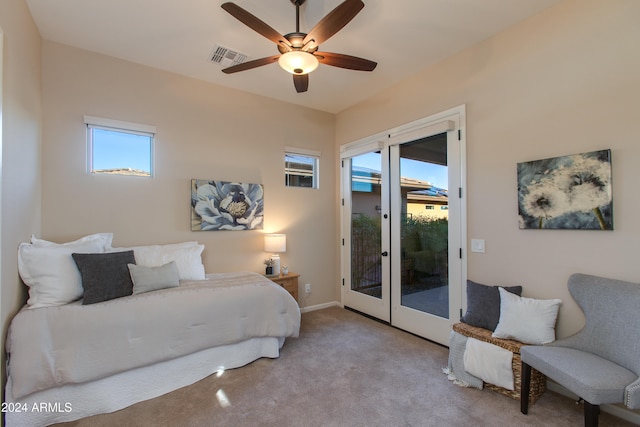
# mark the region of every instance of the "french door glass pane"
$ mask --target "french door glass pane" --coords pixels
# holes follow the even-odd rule
[[[449,318],[448,244],[448,193],[447,142],[446,133],[400,145],[400,190],[402,203],[401,214],[401,305],[445,318]]]
[[[351,227],[351,290],[359,292],[377,298],[382,298],[381,227],[380,213],[381,209],[381,153],[368,153],[351,158],[351,204],[352,208]]]

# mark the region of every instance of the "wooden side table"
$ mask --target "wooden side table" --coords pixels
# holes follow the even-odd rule
[[[284,288],[292,295],[294,299],[298,302],[298,279],[300,275],[295,273],[290,272],[286,275],[272,276],[273,277],[266,276],[271,280]]]

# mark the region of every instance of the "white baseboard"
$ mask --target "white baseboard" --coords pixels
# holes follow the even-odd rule
[[[304,313],[317,310],[333,307],[343,307],[341,303],[335,301],[333,302],[319,304],[301,308],[301,313]]]
[[[599,406],[601,410],[631,423],[638,425],[640,425],[640,413],[637,411],[630,410],[622,406],[607,404]],[[559,384],[547,379],[547,387],[549,390],[573,399],[577,401],[579,397],[574,394]]]

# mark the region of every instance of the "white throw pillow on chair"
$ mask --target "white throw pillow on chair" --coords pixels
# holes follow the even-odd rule
[[[555,326],[560,304],[563,302],[559,299],[542,300],[517,296],[499,287],[501,301],[499,322],[492,336],[496,338],[511,339],[527,344],[543,345],[555,340]]]

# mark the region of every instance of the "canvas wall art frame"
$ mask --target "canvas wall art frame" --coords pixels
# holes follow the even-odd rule
[[[195,179],[191,179],[191,231],[247,230],[259,230],[263,228],[264,199],[264,190],[261,184]]]
[[[518,199],[520,229],[570,229],[593,230],[613,230],[613,215],[611,149],[519,163],[517,165]]]

